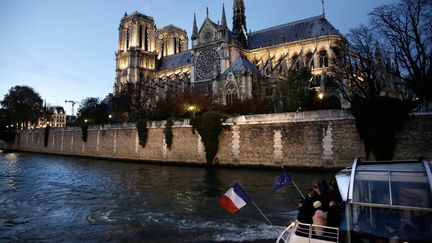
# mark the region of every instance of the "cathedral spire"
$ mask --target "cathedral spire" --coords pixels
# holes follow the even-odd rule
[[[223,3],[222,13],[222,17],[221,22],[222,28],[227,28],[227,24],[225,10],[224,5]]]
[[[246,24],[245,8],[244,1],[242,0],[234,0],[233,7],[233,32],[238,34],[244,32],[242,31],[247,29]]]
[[[191,35],[192,39],[196,39],[198,34],[198,31],[196,19],[196,15],[194,12],[194,19],[193,24],[192,37]]]

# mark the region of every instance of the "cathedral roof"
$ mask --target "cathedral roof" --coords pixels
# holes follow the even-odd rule
[[[248,40],[249,49],[253,49],[275,45],[294,41],[307,39],[321,36],[330,35],[341,35],[337,29],[326,19],[324,15],[319,15],[319,16],[280,25],[265,29],[250,33],[249,36],[249,42]]]
[[[192,52],[190,50],[176,54],[164,57],[158,61],[158,70],[166,70],[188,65],[191,64],[192,58]]]
[[[260,75],[260,73],[257,69],[246,57],[240,56],[234,61],[234,62],[224,73],[225,75],[231,72],[234,73],[243,73],[248,72],[252,73],[256,75]]]

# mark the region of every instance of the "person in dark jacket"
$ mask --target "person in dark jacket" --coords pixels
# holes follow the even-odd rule
[[[313,188],[309,188],[308,192],[305,198],[303,203],[304,211],[304,219],[303,217],[304,222],[300,221],[300,222],[310,224],[312,224],[312,217],[314,213],[314,209],[313,204],[315,201],[314,191]]]
[[[339,227],[340,213],[339,207],[338,206],[335,201],[336,200],[331,200],[329,204],[327,215],[327,226],[334,227]]]

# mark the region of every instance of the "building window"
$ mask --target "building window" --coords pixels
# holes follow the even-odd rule
[[[238,94],[236,86],[232,81],[227,87],[226,92],[226,103],[229,104],[233,104],[237,102],[238,98]]]
[[[160,43],[161,49],[160,47],[161,51],[161,57],[164,57],[164,40],[162,39]]]
[[[321,75],[316,75],[315,77],[314,75],[313,84],[311,84],[315,87],[316,87],[320,86],[321,82]]]
[[[314,61],[312,52],[309,52],[306,56],[306,66],[310,68],[310,69],[314,69]]]
[[[139,48],[142,48],[143,36],[143,29],[141,25],[139,27]]]
[[[294,55],[292,58],[292,66],[290,66],[294,69],[299,69],[300,67],[300,62],[299,58],[300,59],[298,55]]]
[[[174,37],[173,41],[174,43],[174,54],[178,53],[177,52],[177,38]]]
[[[183,47],[182,49],[182,43],[181,39],[178,40],[179,46],[179,52],[182,52]]]
[[[149,50],[148,46],[149,48],[148,41],[148,28],[146,27],[144,31],[145,31],[144,36],[144,45],[145,51],[148,51]]]
[[[126,48],[128,49],[129,48],[130,34],[130,28],[127,29],[126,38]]]
[[[320,65],[321,69],[323,67],[328,67],[328,56],[326,51],[324,50],[323,49],[320,53]]]

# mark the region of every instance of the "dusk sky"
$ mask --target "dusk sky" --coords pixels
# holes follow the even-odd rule
[[[103,98],[112,91],[115,75],[115,55],[118,39],[117,29],[125,11],[129,13],[137,11],[154,18],[158,28],[173,24],[186,29],[190,39],[194,12],[196,12],[199,27],[205,17],[206,6],[209,7],[210,17],[215,23],[220,19],[222,3],[225,3],[228,25],[232,27],[232,0],[87,0],[0,0],[0,101],[11,87],[17,85],[27,85],[35,89],[48,104],[63,106],[68,114],[72,113],[70,103],[65,104],[65,99],[79,101],[87,97],[96,97]],[[247,27],[253,31],[322,14],[321,0],[245,0],[247,21]],[[398,2],[395,0],[326,0],[325,5],[326,18],[344,35],[351,29],[368,22],[368,13],[378,6],[384,4]]]

